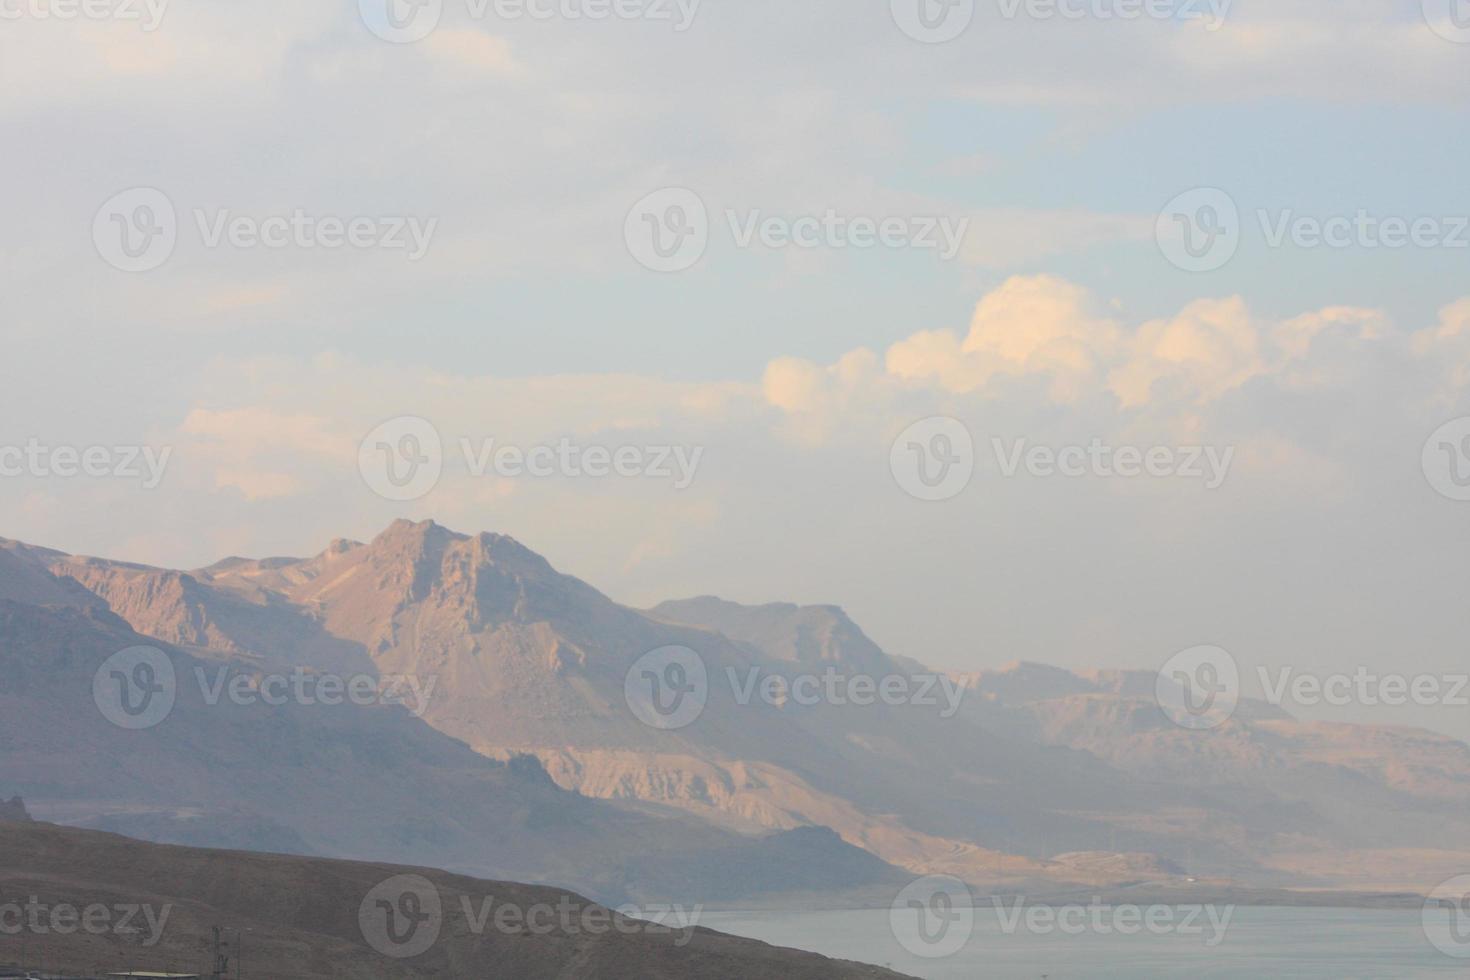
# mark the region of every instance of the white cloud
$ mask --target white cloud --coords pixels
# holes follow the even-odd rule
[[[1470,388],[1470,297],[1466,297],[1441,309],[1439,323],[1414,335],[1413,342],[1415,353],[1436,363],[1445,375],[1447,384],[1452,391],[1461,392]]]
[[[1238,297],[1221,300],[1202,300],[1192,303],[1173,318],[1145,323],[1134,333],[1128,354],[1109,376],[1109,387],[1125,408],[1149,404],[1159,396],[1159,386],[1172,386],[1184,400],[1209,403],[1266,371],[1267,365],[1262,347],[1262,329],[1253,321],[1244,301]]]
[[[1060,401],[1073,401],[1098,380],[1100,368],[1114,358],[1121,337],[1116,323],[1094,311],[1095,303],[1081,288],[1052,277],[1014,277],[982,299],[976,308],[968,336],[961,342],[949,331],[922,332],[891,347],[886,357],[889,373],[910,381],[932,379],[951,392],[981,389],[996,375],[1038,375],[1046,377],[1053,397]]]
[[[1386,342],[1387,320],[1381,311],[1334,306],[1275,323],[1258,320],[1241,297],[1196,300],[1174,315],[1129,327],[1104,311],[1106,305],[1082,287],[1051,276],[1013,277],[978,301],[969,332],[963,338],[949,330],[921,331],[893,344],[886,353],[882,375],[873,374],[869,352],[856,350],[829,367],[787,357],[773,362],[766,375],[765,392],[771,405],[796,415],[852,411],[854,400],[890,399],[897,386],[931,388],[937,392],[994,397],[1005,380],[1038,382],[1054,405],[1075,405],[1107,395],[1120,410],[1154,408],[1183,414],[1219,400],[1258,379],[1272,379],[1282,387],[1307,388],[1343,380],[1342,365],[1318,348],[1330,337],[1342,337],[1359,346]],[[1466,304],[1449,308],[1437,333],[1420,335],[1419,349],[1470,337]]]

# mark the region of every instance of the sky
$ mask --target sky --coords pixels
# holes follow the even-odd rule
[[[369,539],[397,516],[510,534],[621,601],[641,606],[688,595],[841,605],[888,651],[962,671],[1029,659],[1062,665],[1156,668],[1179,650],[1215,643],[1235,656],[1250,689],[1261,671],[1449,677],[1469,670],[1470,385],[1470,5],[1460,0],[879,0],[793,4],[762,0],[367,0],[302,4],[285,0],[0,0],[0,167],[8,219],[0,223],[0,537],[173,567],[201,567],[228,555],[312,555],[334,538]],[[1348,704],[1287,706],[1308,717],[1415,724],[1470,737],[1470,704],[1389,705],[1356,695]]]

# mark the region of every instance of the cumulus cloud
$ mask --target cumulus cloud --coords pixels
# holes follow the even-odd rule
[[[1262,349],[1262,330],[1253,322],[1245,302],[1237,297],[1221,300],[1203,300],[1192,303],[1173,318],[1146,322],[1134,334],[1127,354],[1109,376],[1109,387],[1125,407],[1135,407],[1153,402],[1158,386],[1173,385],[1184,399],[1208,403],[1266,371],[1266,354]]]
[[[1306,388],[1343,380],[1340,362],[1325,349],[1331,339],[1345,339],[1359,345],[1386,342],[1387,318],[1382,311],[1343,306],[1329,307],[1274,323],[1255,317],[1242,297],[1199,299],[1188,304],[1176,314],[1130,326],[1109,311],[1109,306],[1080,286],[1052,276],[1011,277],[979,301],[965,336],[950,330],[923,330],[891,345],[878,372],[870,351],[853,351],[829,367],[787,357],[773,362],[767,372],[765,392],[770,404],[792,414],[851,411],[854,400],[884,398],[905,387],[994,397],[1007,380],[1040,384],[1052,404],[1066,406],[1108,395],[1119,410],[1157,409],[1185,413],[1213,403],[1259,379],[1270,379],[1283,387]],[[1418,351],[1452,348],[1470,338],[1470,304],[1447,307],[1439,327],[1419,334],[1414,344]]]
[[[1470,298],[1463,298],[1443,308],[1438,323],[1417,333],[1413,339],[1414,351],[1420,356],[1434,360],[1439,366],[1450,389],[1457,392],[1470,388]]]
[[[982,389],[996,375],[1041,375],[1048,381],[1054,399],[1072,402],[1097,381],[1102,366],[1113,360],[1121,338],[1117,324],[1096,312],[1094,302],[1083,289],[1053,277],[1014,277],[978,302],[968,335],[962,340],[949,331],[922,332],[889,348],[886,361],[890,374],[913,382],[931,379],[948,390],[961,392]]]
[[[1435,326],[1413,333],[1398,329],[1381,311],[1336,305],[1278,321],[1259,316],[1239,297],[1197,299],[1170,316],[1132,323],[1092,292],[1056,276],[1010,278],[977,301],[968,331],[925,330],[893,343],[884,354],[859,347],[826,364],[786,355],[770,360],[757,383],[738,381],[676,382],[648,376],[600,374],[500,377],[396,367],[344,355],[217,362],[206,374],[204,393],[174,433],[182,452],[208,484],[255,501],[312,496],[353,475],[358,441],[386,417],[408,413],[431,419],[442,435],[449,464],[434,506],[525,506],[519,486],[489,479],[467,480],[458,458],[465,440],[525,446],[567,437],[589,445],[658,440],[701,446],[762,446],[777,458],[804,451],[875,452],[912,418],[949,413],[1020,431],[1050,430],[1119,441],[1164,438],[1238,445],[1243,465],[1266,479],[1270,472],[1324,471],[1327,446],[1302,443],[1311,426],[1286,426],[1271,407],[1285,399],[1314,399],[1331,412],[1360,390],[1375,390],[1388,400],[1376,409],[1385,423],[1420,424],[1423,400],[1460,400],[1470,359],[1470,299],[1447,306]]]

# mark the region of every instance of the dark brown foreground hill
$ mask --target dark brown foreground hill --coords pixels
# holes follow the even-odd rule
[[[439,871],[299,857],[175,847],[49,824],[0,821],[0,913],[8,927],[0,939],[0,964],[20,961],[49,970],[98,975],[121,970],[208,972],[213,926],[225,926],[225,938],[243,937],[243,976],[275,980],[407,978],[553,980],[702,980],[826,980],[900,977],[890,971],[775,947],[702,929],[657,928],[619,917],[620,930],[612,927],[612,914],[575,895],[552,888],[476,880]],[[405,880],[429,883],[441,905],[436,941],[417,956],[400,959],[376,951],[359,916],[366,904],[370,934],[379,897],[410,916],[427,912],[427,905],[398,903],[402,891],[380,885]],[[537,928],[529,929],[519,920],[533,909],[540,909]],[[76,918],[55,918],[56,909],[77,909]],[[91,910],[92,928],[78,927]],[[56,934],[55,921],[68,928],[68,935]],[[372,936],[383,946],[381,930]]]

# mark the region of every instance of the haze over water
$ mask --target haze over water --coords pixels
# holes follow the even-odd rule
[[[1296,980],[1414,980],[1467,975],[1467,961],[1447,957],[1426,940],[1419,911],[1256,907],[1236,907],[1224,942],[1208,949],[1202,936],[1162,935],[1032,934],[1022,929],[1006,934],[991,908],[977,909],[975,931],[965,948],[954,956],[929,960],[906,952],[892,934],[887,910],[706,913],[701,924],[725,933],[885,966],[927,980],[1012,980],[1116,978],[1120,980],[1258,980],[1275,977]]]

